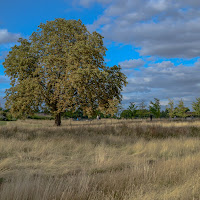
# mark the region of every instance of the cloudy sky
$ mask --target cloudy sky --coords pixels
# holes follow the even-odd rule
[[[0,97],[0,101],[3,105],[4,90],[9,87],[9,79],[4,75],[4,71],[2,63],[10,49],[16,42],[19,37],[28,37],[37,27],[41,22],[45,23],[48,20],[54,20],[55,18],[76,19],[81,19],[83,23],[87,25],[88,30],[100,32],[104,37],[104,43],[108,50],[106,56],[105,60],[108,66],[120,64],[128,79],[128,84],[123,93],[123,104],[125,108],[131,102],[140,103],[143,99],[147,104],[156,97],[160,99],[163,107],[167,104],[169,98],[174,99],[176,103],[182,98],[187,106],[191,105],[195,98],[200,96],[200,1],[196,0],[72,0],[28,0],[5,0],[7,1],[0,0]]]

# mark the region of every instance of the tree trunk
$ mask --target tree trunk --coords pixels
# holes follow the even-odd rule
[[[60,113],[56,115],[55,118],[55,126],[60,126],[61,124],[61,114]]]

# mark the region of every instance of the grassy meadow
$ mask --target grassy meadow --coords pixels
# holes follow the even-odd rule
[[[53,127],[54,121],[38,120],[29,120],[4,123],[0,121],[0,200],[119,200],[196,200],[200,199],[200,121],[154,121],[152,122],[144,120],[109,120],[78,121],[64,120],[61,127]]]

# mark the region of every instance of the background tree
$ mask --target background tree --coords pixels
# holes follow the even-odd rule
[[[183,100],[181,99],[178,104],[176,108],[175,109],[175,113],[178,117],[185,118],[187,116],[186,112],[189,111],[189,108],[185,107]]]
[[[5,120],[4,116],[4,112],[2,107],[1,106],[1,102],[0,105],[0,121],[4,121]]]
[[[132,114],[130,110],[123,110],[120,115],[121,118],[130,119],[132,118]]]
[[[128,110],[129,110],[131,114],[131,118],[132,118],[136,117],[137,111],[137,107],[139,106],[135,106],[137,105],[133,102],[130,102],[130,104],[128,108]]]
[[[122,104],[118,104],[117,109],[116,117],[119,118],[120,118],[120,116],[123,110],[123,108]]]
[[[0,111],[4,110],[3,109],[1,105],[1,102],[0,104]]]
[[[169,102],[167,106],[168,113],[170,118],[172,118],[176,115],[175,114],[174,101],[171,99],[169,99]]]
[[[152,115],[153,114],[156,118],[160,118],[160,111],[161,107],[160,104],[160,100],[156,98],[154,98],[154,102],[152,101],[150,102],[149,109]]]
[[[124,85],[126,85],[126,77],[121,71],[121,66],[106,67],[104,64],[104,58],[106,49],[103,45],[103,37],[96,32],[90,33],[80,20],[73,20],[57,19],[53,21],[49,21],[45,24],[41,23],[38,30],[31,35],[29,39],[19,39],[19,45],[15,45],[11,50],[3,63],[6,75],[10,77],[11,81],[11,88],[6,91],[6,107],[10,109],[11,113],[18,117],[23,117],[30,115],[44,107],[48,108],[49,112],[55,117],[55,124],[59,126],[61,123],[61,114],[67,110],[76,111],[80,106],[86,116],[91,116],[99,109],[104,111],[113,106],[117,101],[121,103],[121,92]]]
[[[169,116],[169,114],[168,109],[164,109],[166,110],[162,110],[160,116],[162,118],[168,118]]]
[[[139,108],[137,112],[137,113],[140,118],[143,118],[147,116],[148,114],[148,110],[146,109],[146,105],[144,101],[143,101],[139,104]]]
[[[136,117],[137,113],[137,107],[135,103],[134,102],[130,102],[130,104],[128,108],[122,111],[120,117],[123,118],[127,119],[131,119],[135,117]]]
[[[194,102],[192,103],[192,107],[194,111],[197,116],[200,116],[200,98],[196,98],[196,102]]]

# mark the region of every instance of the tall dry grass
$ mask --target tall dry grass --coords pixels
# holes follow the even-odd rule
[[[29,120],[8,123],[4,126],[0,126],[0,200],[99,200],[116,200],[120,199],[127,200],[175,200],[179,199],[184,200],[194,200],[200,199],[200,122],[161,122],[159,121],[151,123],[147,121],[113,121],[112,125],[108,122],[104,123],[95,121],[91,122],[74,122],[64,121],[62,127],[52,127],[52,121],[40,121]]]

